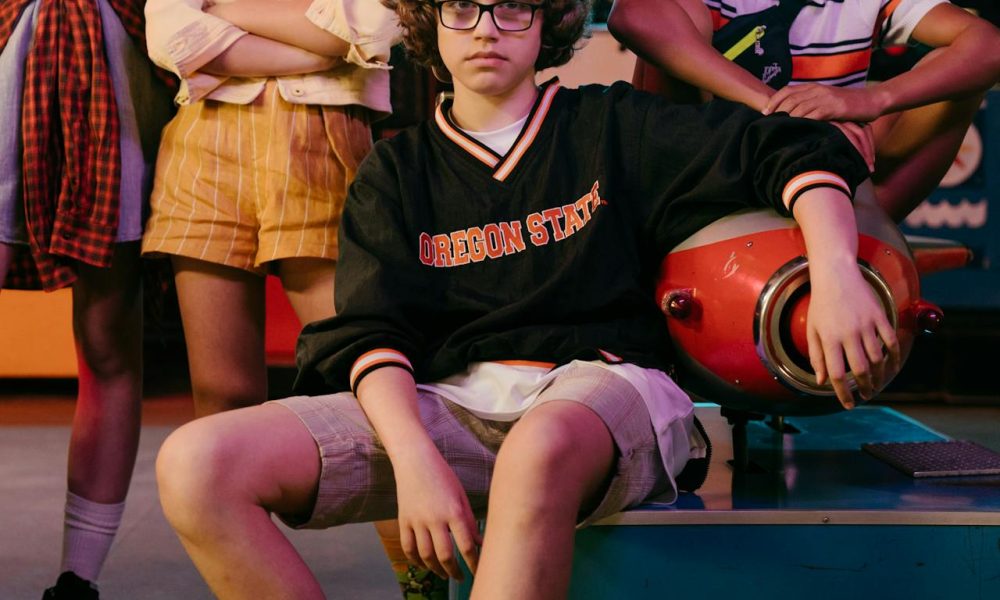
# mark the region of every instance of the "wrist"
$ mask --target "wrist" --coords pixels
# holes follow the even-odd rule
[[[826,287],[832,285],[839,285],[851,278],[860,276],[860,270],[855,256],[845,252],[835,256],[825,255],[816,259],[809,257],[809,274],[812,287]]]
[[[752,109],[759,112],[763,112],[773,94],[773,89],[771,93],[763,92],[756,92],[751,90],[748,97],[743,104],[745,104]]]
[[[386,445],[386,450],[391,463],[396,470],[406,470],[428,464],[428,462],[441,458],[440,452],[425,431],[421,430],[404,439],[402,444]]]
[[[881,116],[893,111],[894,99],[891,89],[888,88],[885,83],[878,83],[865,89],[870,96],[879,116]]]

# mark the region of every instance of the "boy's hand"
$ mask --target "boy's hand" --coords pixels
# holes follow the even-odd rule
[[[845,264],[839,266],[821,265],[810,265],[811,297],[807,320],[807,331],[810,362],[820,384],[831,383],[839,401],[847,409],[854,408],[854,399],[847,383],[847,370],[854,374],[859,395],[866,401],[900,368],[900,351],[896,334],[874,292],[864,279],[855,264]]]
[[[457,477],[435,447],[432,445],[409,453],[393,462],[398,498],[398,516],[402,547],[408,559],[414,564],[423,566],[443,578],[449,577],[461,580],[462,576],[454,551],[456,545],[474,575],[478,560],[478,548],[482,542],[468,499]]]
[[[873,121],[883,114],[887,100],[877,87],[861,88],[842,88],[818,84],[804,84],[784,87],[771,96],[762,113],[766,114],[785,112],[793,116],[822,120],[851,121],[865,123]]]

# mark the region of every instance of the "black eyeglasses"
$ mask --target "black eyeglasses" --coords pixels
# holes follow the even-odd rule
[[[512,1],[506,1],[493,4],[482,4],[468,0],[447,0],[440,2],[435,2],[439,15],[440,22],[444,27],[455,30],[471,30],[476,28],[484,12],[490,14],[497,29],[503,31],[514,32],[527,30],[532,26],[535,12],[542,8],[542,4]]]

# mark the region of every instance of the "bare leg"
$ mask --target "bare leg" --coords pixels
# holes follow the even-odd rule
[[[614,463],[614,445],[610,433],[600,418],[584,405],[566,401],[552,401],[544,404],[526,414],[513,428],[500,448],[491,486],[485,540],[472,594],[476,599],[491,598],[547,599],[565,597],[568,589],[576,521],[581,511],[594,507],[603,491]]]
[[[951,165],[984,97],[983,92],[968,97],[950,100],[916,108],[885,116],[875,121],[873,125],[876,147],[876,170],[873,175],[878,203],[893,220],[900,222],[936,188]],[[914,69],[918,71],[922,65],[935,60],[936,51],[926,56]]]
[[[293,258],[279,261],[277,272],[292,306],[303,325],[318,320],[334,316],[334,281],[336,262],[331,260],[315,258]]]
[[[935,189],[951,165],[982,100],[982,94],[975,97],[938,103],[905,111],[883,135],[878,135],[882,128],[876,127],[876,171],[873,176],[878,202],[895,221],[900,222]]]
[[[11,245],[0,242],[0,291],[3,288],[10,265],[13,259],[15,248]]]
[[[187,348],[196,415],[201,416],[235,408],[259,404],[267,398],[267,379],[264,352],[264,278],[239,269],[174,255],[172,260]]]
[[[323,597],[322,590],[305,563],[271,519],[270,510],[286,514],[306,514],[313,506],[320,470],[319,454],[314,440],[296,415],[279,405],[266,405],[209,416],[181,427],[166,440],[157,459],[157,476],[163,510],[193,561],[214,593],[221,598],[283,598],[303,600]]]
[[[73,288],[73,319],[79,370],[79,390],[69,449],[68,482],[70,492],[94,502],[117,503],[125,499],[137,451],[140,424],[142,385],[142,300],[138,243],[118,244],[111,269],[101,269],[82,265],[78,266],[78,279]]]

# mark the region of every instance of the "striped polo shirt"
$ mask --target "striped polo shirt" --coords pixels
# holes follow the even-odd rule
[[[789,39],[792,61],[791,83],[819,83],[844,87],[862,87],[867,77],[873,46],[907,44],[916,24],[935,6],[948,0],[812,0],[799,13],[789,30]],[[734,18],[763,11],[778,4],[778,0],[704,0],[713,18],[713,26],[716,31]]]

